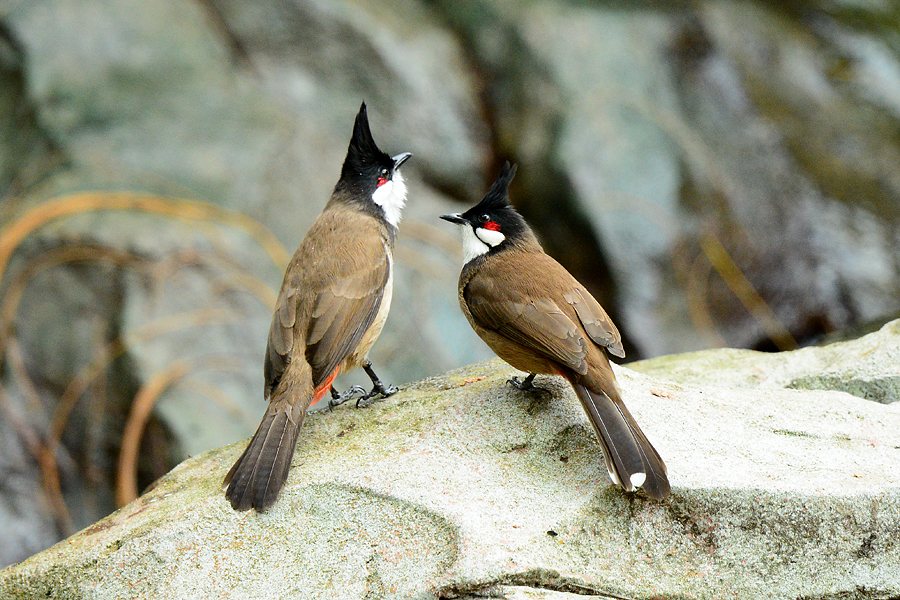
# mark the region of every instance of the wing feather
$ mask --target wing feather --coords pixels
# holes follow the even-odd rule
[[[313,383],[317,388],[354,351],[378,314],[384,289],[391,276],[391,266],[388,254],[390,242],[374,218],[355,211],[338,209],[326,210],[314,224],[296,252],[286,272],[269,332],[264,368],[266,398],[276,388],[295,353],[303,352],[312,369]],[[341,253],[340,260],[320,250],[324,247],[330,247]]]
[[[519,344],[566,366],[583,375],[587,371],[585,342],[578,328],[553,300],[546,297],[529,299],[508,288],[494,285],[492,279],[479,277],[472,279],[466,287],[464,296],[473,318],[480,326],[494,331]]]
[[[626,356],[622,346],[621,335],[605,311],[587,290],[579,284],[571,291],[565,294],[565,301],[572,305],[588,336],[597,344],[605,348],[615,356],[622,357]]]
[[[364,269],[343,278],[336,279],[333,284],[317,295],[312,313],[313,317],[306,341],[306,356],[312,368],[314,385],[318,386],[323,381],[355,350],[378,314],[385,287],[390,276],[390,264],[382,248],[380,260],[372,260]]]
[[[588,371],[586,356],[591,342],[607,349],[616,356],[624,356],[620,334],[605,311],[582,285],[576,280],[556,261],[544,253],[510,253],[496,260],[505,261],[502,267],[494,267],[488,263],[464,285],[463,297],[476,323],[565,366],[582,375]],[[510,285],[509,278],[518,277],[518,273],[528,273],[528,280],[518,280],[515,285]]]

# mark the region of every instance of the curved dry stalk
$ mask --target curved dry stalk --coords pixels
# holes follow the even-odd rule
[[[137,466],[140,442],[153,408],[162,394],[177,381],[188,375],[203,369],[210,370],[239,370],[243,365],[229,357],[215,357],[204,356],[178,361],[170,365],[163,372],[158,372],[139,390],[133,402],[122,437],[122,442],[117,469],[116,488],[116,498],[117,506],[121,507],[138,497],[137,483]]]
[[[14,428],[41,471],[43,487],[47,496],[58,532],[63,535],[70,535],[73,529],[70,514],[62,498],[58,477],[54,481],[47,478],[47,474],[58,470],[56,455],[52,454],[39,433],[31,424],[32,419],[27,419],[6,396],[0,387],[0,413]],[[21,371],[26,384],[25,395],[31,405],[28,409],[35,410],[35,404],[42,412],[42,405],[33,386],[25,371],[24,361],[18,343],[12,343],[6,348],[10,358],[9,365],[13,372]]]
[[[72,410],[86,391],[106,370],[109,364],[125,352],[129,344],[136,344],[179,329],[211,323],[237,320],[242,317],[234,311],[225,309],[199,309],[195,311],[163,317],[138,329],[125,341],[118,339],[98,348],[94,358],[85,369],[78,373],[64,392],[50,418],[45,442],[32,447],[35,460],[39,464],[46,493],[54,510],[57,525],[64,534],[72,533],[71,519],[62,497],[59,470],[56,460],[65,428]],[[48,251],[28,263],[10,284],[0,306],[0,348],[11,348],[9,333],[11,331],[28,282],[44,271],[74,262],[94,260],[110,260],[121,267],[129,268],[140,262],[142,258],[131,253],[85,245],[60,247]],[[235,288],[251,291],[265,304],[274,304],[275,293],[260,280],[248,275],[233,277]],[[11,363],[13,375],[26,390],[33,388],[23,362],[20,369]],[[0,382],[0,398],[5,399],[2,388]]]
[[[13,253],[28,235],[54,220],[88,211],[128,210],[166,215],[174,218],[195,221],[201,224],[222,223],[245,231],[261,246],[278,268],[283,268],[290,256],[273,234],[253,219],[201,201],[168,198],[144,194],[93,192],[57,198],[25,211],[0,230],[0,283],[6,274]],[[52,504],[56,507],[58,525],[63,532],[71,531],[71,520],[62,498],[56,457],[62,435],[72,409],[84,392],[113,359],[123,353],[125,348],[121,340],[115,340],[102,349],[101,360],[96,359],[71,382],[51,418],[46,443],[28,444],[41,468],[44,485]],[[22,297],[29,281],[41,271],[69,262],[102,259],[111,259],[120,265],[138,261],[139,257],[129,253],[88,245],[81,247],[64,247],[49,251],[27,265],[14,282],[7,288],[0,311],[0,365],[9,347],[9,338]],[[233,277],[235,284],[254,293],[267,305],[274,305],[274,293],[253,276]],[[13,357],[12,371],[26,391],[32,388],[23,361]],[[0,381],[0,403],[7,401]]]
[[[152,409],[160,395],[175,381],[183,377],[187,372],[188,365],[182,362],[170,365],[166,370],[157,373],[141,388],[133,401],[123,434],[117,470],[116,487],[116,505],[121,507],[137,497],[137,456],[141,438]]]
[[[29,281],[42,272],[69,262],[100,259],[107,259],[122,264],[134,262],[138,259],[131,254],[93,247],[75,247],[67,246],[53,249],[30,261],[9,285],[0,305],[0,361],[9,356],[12,375],[26,393],[26,397],[36,396],[31,379],[28,375],[23,358],[20,354],[18,344],[10,343],[10,336],[18,309]],[[53,510],[58,529],[64,535],[69,535],[73,530],[71,518],[62,496],[57,456],[65,421],[58,423],[58,411],[54,411],[44,440],[31,451],[41,471],[43,486]],[[2,382],[0,382],[0,396],[5,402],[6,396]],[[32,404],[40,402],[32,398]]]
[[[62,394],[53,414],[47,437],[46,443],[50,456],[54,456],[58,448],[69,417],[80,399],[88,389],[106,370],[111,362],[126,352],[129,347],[147,341],[165,334],[192,326],[198,326],[216,322],[225,322],[229,319],[237,321],[243,317],[240,313],[224,309],[198,309],[198,310],[168,316],[147,324],[124,339],[118,338],[95,351],[94,358],[86,368],[79,372]],[[48,489],[59,490],[59,477],[57,464],[48,465],[44,480],[51,483]],[[156,374],[150,380],[156,379]]]
[[[8,347],[8,336],[13,326],[20,304],[28,283],[41,272],[72,262],[101,259],[110,259],[121,266],[131,263],[137,262],[139,258],[129,253],[124,253],[112,250],[84,246],[76,247],[67,246],[56,248],[42,254],[28,263],[15,280],[10,283],[0,305],[0,348],[4,349]],[[56,429],[52,425],[56,419],[51,419],[51,440],[54,436],[52,432]]]
[[[707,233],[701,237],[700,242],[704,253],[714,268],[729,287],[760,325],[779,350],[784,351],[793,349],[797,347],[797,343],[793,336],[781,322],[773,310],[765,301],[744,274],[719,239],[713,233]]]
[[[14,378],[20,385],[20,390],[25,402],[25,409],[31,418],[27,420],[31,423],[46,423],[49,419],[48,414],[31,377],[28,375],[23,352],[21,346],[16,339],[11,339],[4,349],[9,359],[8,365]],[[38,444],[42,443],[36,429],[29,426],[29,433],[20,432],[27,444],[36,448]],[[0,400],[0,404],[6,403],[5,393]],[[4,389],[0,384],[0,390]]]
[[[278,268],[283,268],[290,258],[284,247],[270,231],[253,219],[239,213],[230,211],[212,204],[196,200],[168,198],[146,194],[99,192],[89,192],[59,198],[45,202],[25,212],[0,231],[0,282],[4,276],[13,252],[29,234],[50,222],[60,218],[89,211],[106,211],[121,210],[143,212],[165,215],[175,218],[194,221],[224,223],[247,232],[265,251]]]
[[[7,287],[0,306],[0,348],[5,347],[6,340],[14,324],[19,305],[29,282],[40,273],[65,264],[82,261],[103,259],[111,260],[120,266],[138,262],[141,258],[131,253],[122,252],[111,249],[85,245],[83,246],[61,246],[44,252],[24,266],[15,279]]]
[[[687,274],[686,292],[691,319],[697,329],[702,332],[713,347],[723,347],[727,345],[726,341],[718,332],[707,303],[709,297],[708,290],[708,279],[712,269],[712,264],[701,253],[690,264]]]

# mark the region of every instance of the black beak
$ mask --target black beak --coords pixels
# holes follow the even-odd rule
[[[440,218],[449,222],[461,225],[469,222],[464,218],[462,217],[460,213],[452,213],[450,214],[445,214],[440,216]]]
[[[397,169],[413,155],[409,152],[405,152],[392,157],[394,163],[393,168],[395,170]]]

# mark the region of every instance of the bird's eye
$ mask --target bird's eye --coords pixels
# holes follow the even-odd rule
[[[386,178],[388,175],[388,169],[386,168],[382,168],[381,172],[381,176]]]
[[[481,222],[486,222],[490,221],[490,216],[487,214],[482,214],[479,218]]]

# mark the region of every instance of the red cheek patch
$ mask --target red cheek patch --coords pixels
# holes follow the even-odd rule
[[[383,177],[379,177],[377,181],[376,187],[379,187],[386,183],[388,181]]]
[[[494,231],[500,231],[501,227],[500,226],[497,222],[491,221],[487,221],[489,222],[484,223],[483,227],[486,229]]]

